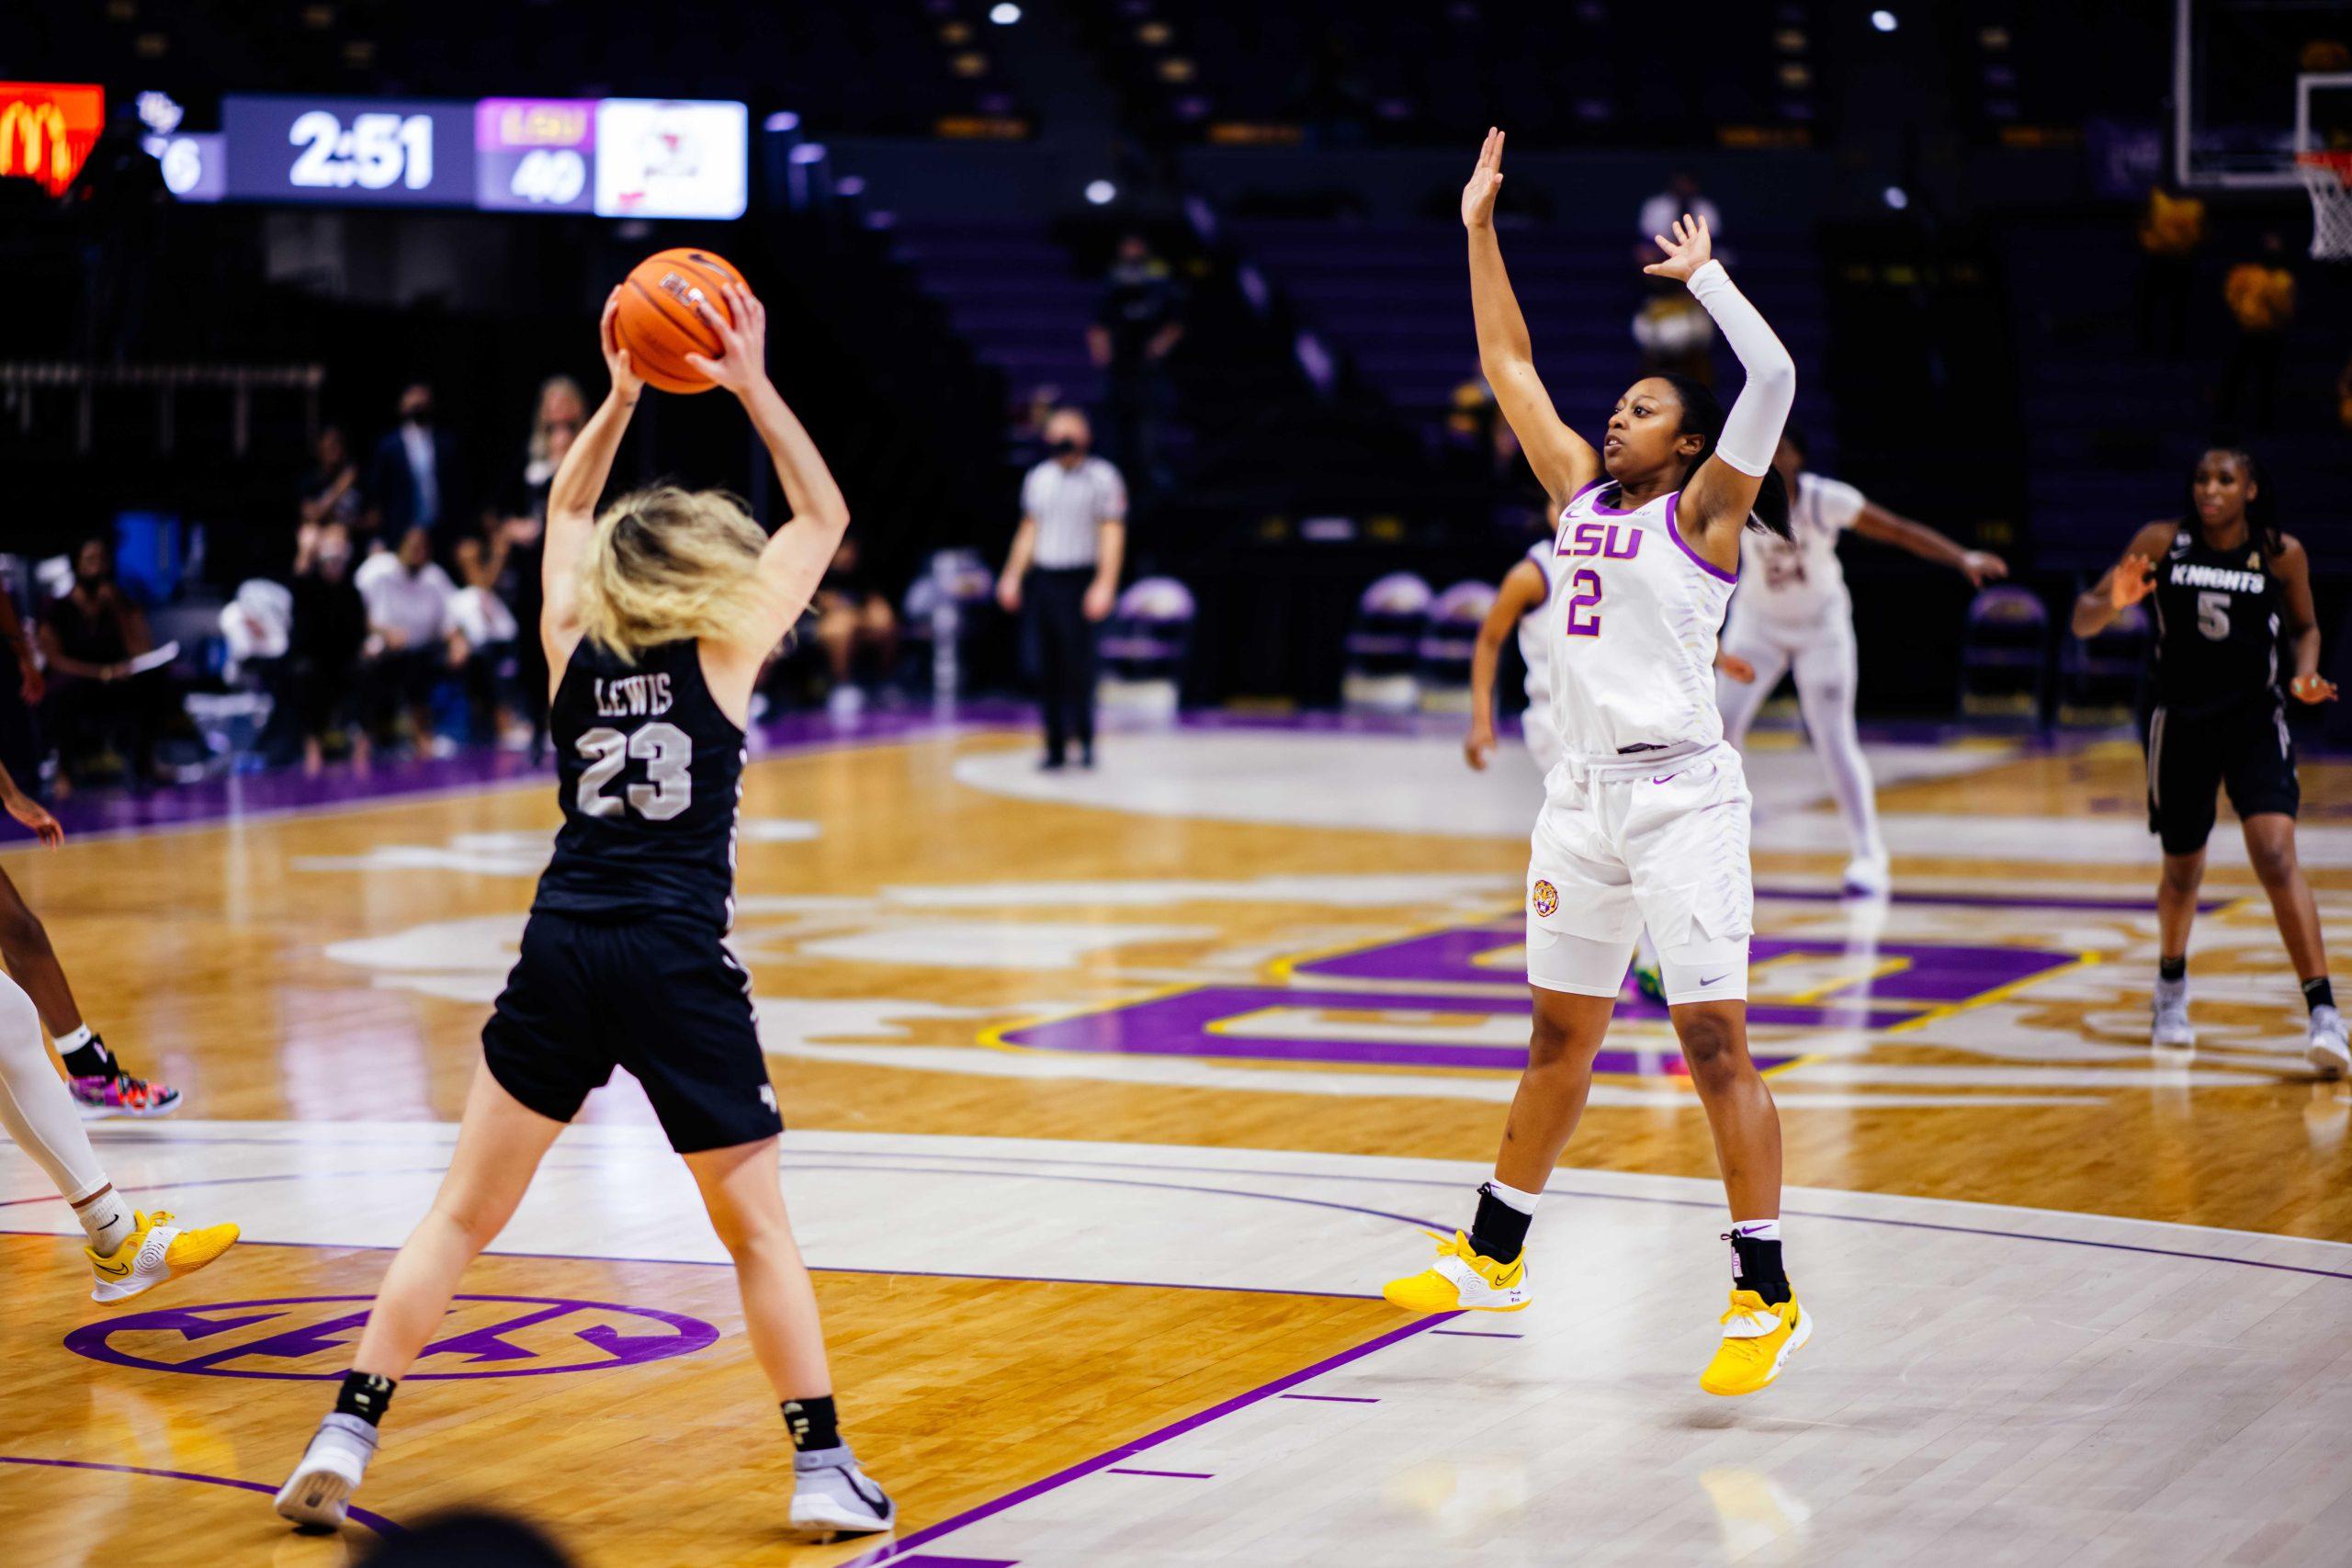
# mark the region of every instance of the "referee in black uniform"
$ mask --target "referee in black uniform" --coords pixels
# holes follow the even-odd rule
[[[1065,766],[1069,740],[1076,739],[1080,766],[1092,765],[1097,626],[1114,609],[1124,553],[1127,490],[1118,468],[1102,457],[1090,456],[1091,428],[1082,412],[1066,406],[1050,415],[1045,432],[1050,455],[1027,474],[1022,491],[1022,518],[997,590],[1000,602],[1010,614],[1029,607],[1023,628],[1039,685],[1046,739],[1045,769]]]

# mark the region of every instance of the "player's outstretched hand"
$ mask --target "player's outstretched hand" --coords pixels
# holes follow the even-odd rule
[[[1475,771],[1485,771],[1491,754],[1497,747],[1497,739],[1490,719],[1475,719],[1464,743],[1464,752],[1468,765]]]
[[[33,830],[40,842],[46,847],[54,848],[62,844],[64,835],[61,825],[46,808],[20,790],[11,790],[0,803],[9,815],[21,824]]]
[[[697,310],[720,340],[721,355],[715,359],[694,354],[685,355],[686,364],[713,381],[742,397],[765,381],[765,307],[742,285],[729,282],[722,288],[732,319],[717,310],[707,300],[695,300]]]
[[[1704,217],[1687,214],[1674,223],[1672,235],[1653,235],[1654,243],[1665,254],[1661,261],[1645,265],[1644,273],[1686,282],[1712,258],[1712,236]]]
[[[1737,656],[1720,652],[1715,661],[1716,668],[1731,680],[1740,684],[1749,684],[1755,681],[1757,673],[1752,662]]]
[[[1971,549],[1963,552],[1958,568],[1973,587],[1983,588],[1987,582],[2006,579],[2009,570],[2003,558],[1993,553]]]
[[[2313,705],[2336,700],[2338,691],[2336,685],[2314,672],[2296,676],[2290,683],[2290,693],[2303,704]]]
[[[607,297],[600,321],[600,344],[610,378],[613,392],[626,402],[634,403],[642,392],[645,382],[634,370],[629,351],[620,344],[617,332],[617,319],[621,290],[617,285]]]
[[[2110,575],[2109,600],[2114,608],[2120,610],[2145,599],[2154,590],[2155,564],[2150,558],[2134,552],[2127,554]]]
[[[1503,176],[1498,167],[1506,135],[1498,129],[1489,128],[1472,175],[1462,193],[1461,212],[1465,227],[1474,230],[1490,228],[1494,208]]]

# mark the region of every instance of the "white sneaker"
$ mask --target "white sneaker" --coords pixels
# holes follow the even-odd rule
[[[2154,993],[2151,1045],[2159,1048],[2193,1048],[2196,1036],[2188,1017],[2188,993],[2186,980],[2167,981],[2159,976]]]
[[[790,1533],[797,1539],[824,1543],[842,1536],[888,1532],[895,1524],[895,1505],[887,1493],[862,1472],[847,1444],[798,1453],[795,1457],[795,1487],[789,1511]]]
[[[1848,893],[1867,897],[1885,897],[1892,889],[1891,868],[1888,859],[1883,856],[1859,856],[1849,863],[1842,874],[1844,888]]]
[[[92,1302],[110,1303],[130,1299],[178,1277],[202,1268],[226,1252],[241,1235],[238,1225],[226,1224],[199,1227],[181,1226],[172,1213],[160,1210],[146,1213],[133,1213],[134,1231],[112,1254],[100,1254],[87,1245],[83,1248],[93,1271]]]
[[[2307,1056],[2312,1065],[2324,1077],[2334,1079],[2352,1076],[2352,1045],[2347,1045],[2346,1027],[2337,1009],[2332,1005],[2319,1007],[2312,1011],[2309,1025]]]
[[[300,1526],[334,1529],[343,1524],[351,1495],[356,1491],[378,1446],[377,1429],[359,1416],[336,1413],[325,1416],[295,1471],[275,1496],[276,1512]]]

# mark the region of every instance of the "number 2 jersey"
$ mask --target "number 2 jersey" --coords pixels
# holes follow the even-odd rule
[[[1725,608],[1737,577],[1703,560],[1682,537],[1675,519],[1680,492],[1669,493],[1629,512],[1606,503],[1619,492],[1605,479],[1585,489],[1563,509],[1554,544],[1553,590],[1544,618],[1552,637],[1549,686],[1555,727],[1568,757],[1592,761],[1639,758],[1654,752],[1684,752],[1719,742],[1724,733],[1715,698],[1714,658]]]
[[[2183,524],[2155,570],[2152,604],[2158,632],[2155,647],[2156,702],[2175,716],[2278,704],[2280,592],[2258,545],[2251,539],[2228,552],[2208,546],[2195,522]]]
[[[705,680],[696,641],[680,640],[642,650],[633,664],[585,638],[576,647],[554,697],[549,718],[564,820],[533,908],[584,919],[619,921],[658,917],[682,918],[725,931],[731,923],[741,782],[746,758],[744,732],[719,708]]]

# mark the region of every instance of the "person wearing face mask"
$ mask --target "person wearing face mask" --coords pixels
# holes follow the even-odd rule
[[[398,402],[399,424],[379,441],[370,459],[366,486],[369,531],[379,541],[397,542],[413,527],[424,527],[437,541],[452,523],[468,516],[461,493],[463,482],[454,440],[435,423],[435,395],[430,385],[419,379],[404,387]]]
[[[369,759],[369,740],[365,728],[355,721],[359,658],[368,632],[367,608],[351,577],[352,543],[348,528],[338,523],[305,524],[300,532],[291,590],[293,604],[281,691],[295,713],[301,738],[303,773],[313,776],[322,769],[326,739],[347,730],[352,761],[363,767]]]
[[[143,787],[154,778],[154,742],[167,688],[163,671],[134,672],[130,662],[154,647],[144,614],[116,584],[112,547],[102,538],[90,538],[76,549],[74,587],[43,608],[39,637],[49,685],[42,707],[44,726],[61,755],[56,791],[62,798],[79,781],[79,772],[100,748],[111,746],[124,760],[133,787]]]
[[[1044,768],[1063,768],[1074,737],[1081,767],[1093,765],[1096,630],[1114,606],[1124,552],[1127,504],[1126,485],[1118,468],[1102,457],[1090,456],[1091,428],[1083,412],[1067,406],[1052,414],[1046,430],[1048,457],[1029,471],[1022,490],[1023,514],[997,592],[1003,609],[1024,616],[1024,647],[1038,681],[1046,744]]]

